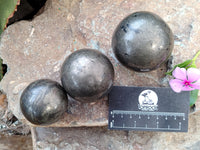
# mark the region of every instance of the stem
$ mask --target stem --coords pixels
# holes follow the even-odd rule
[[[192,60],[195,61],[196,61],[197,58],[200,54],[200,49],[196,54]]]

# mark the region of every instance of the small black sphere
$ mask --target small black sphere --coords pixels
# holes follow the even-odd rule
[[[113,35],[112,42],[112,47],[115,54],[117,58],[123,65],[136,71],[140,71],[142,72],[149,71],[153,70],[157,68],[162,64],[167,61],[167,60],[171,54],[173,48],[174,42],[173,35],[171,30],[167,24],[157,15],[149,12],[137,12],[128,16],[120,22],[115,31]]]
[[[47,125],[55,122],[59,120],[67,109],[67,95],[66,95],[64,90],[59,83],[56,82],[48,79],[42,79],[31,83],[23,92],[21,96],[20,101],[21,110],[26,119],[32,123],[38,125]]]
[[[109,59],[104,55],[98,51],[97,50],[89,49],[81,49],[71,54],[65,61],[62,66],[61,71],[61,78],[62,84],[65,89],[70,96],[75,99],[82,102],[92,102],[97,100],[101,98],[107,94],[110,90],[113,84],[114,76],[114,69]]]

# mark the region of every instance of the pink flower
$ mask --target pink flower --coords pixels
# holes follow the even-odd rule
[[[191,91],[196,89],[200,89],[200,71],[198,69],[194,68],[190,68],[186,70],[187,69],[183,68],[176,67],[174,71],[172,72],[172,76],[173,75],[175,79],[171,79],[169,82],[170,85],[173,90],[178,93],[182,91]]]

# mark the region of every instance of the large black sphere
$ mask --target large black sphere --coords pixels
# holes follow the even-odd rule
[[[168,25],[157,15],[149,12],[137,12],[128,16],[120,22],[115,31],[113,35],[112,42],[112,47],[115,54],[117,58],[123,65],[136,71],[141,71],[141,72],[154,70],[155,69],[165,62],[166,62],[170,55],[173,48],[174,41],[172,32]]]
[[[69,95],[73,98],[82,102],[92,102],[97,100],[101,98],[107,94],[111,88],[113,84],[114,74],[114,70],[112,65],[108,58],[97,50],[87,49],[81,49],[71,54],[65,61],[61,69],[61,78],[62,84],[65,89]]]
[[[64,90],[60,85],[60,84],[54,81],[47,79],[42,79],[31,83],[23,92],[21,96],[20,103],[21,109],[23,114],[27,120],[34,124],[39,125],[47,125],[55,122],[59,120],[67,109],[67,95],[66,95]]]

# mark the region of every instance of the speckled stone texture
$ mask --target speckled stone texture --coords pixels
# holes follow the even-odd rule
[[[200,3],[198,0],[172,1],[164,0],[166,1],[130,0],[129,1],[123,0],[60,0],[48,0],[43,13],[35,18],[31,21],[21,21],[7,28],[3,34],[0,44],[0,56],[8,66],[8,71],[0,84],[1,89],[7,94],[9,108],[14,114],[18,118],[22,121],[26,121],[19,109],[19,98],[24,88],[31,82],[37,79],[48,78],[60,82],[60,68],[65,58],[74,51],[83,48],[90,48],[97,49],[110,58],[115,70],[115,80],[113,84],[127,86],[131,85],[138,86],[167,86],[167,79],[163,78],[166,71],[165,64],[155,71],[144,73],[138,73],[128,69],[119,63],[113,53],[111,46],[111,41],[112,35],[119,22],[125,17],[130,14],[137,11],[150,11],[160,16],[170,27],[174,35],[175,41],[173,53],[173,65],[188,59],[192,58],[199,49],[200,37]],[[62,120],[52,125],[53,126],[96,126],[107,125],[108,102],[106,97],[105,99],[94,104],[82,104],[77,102],[71,101],[69,105],[69,111]],[[200,60],[199,58],[197,64],[200,69]],[[199,101],[197,104],[197,111],[199,108]]]
[[[113,131],[109,130],[105,127],[101,127],[97,128],[98,127],[88,128],[42,128],[38,127],[36,128],[32,128],[33,144],[35,150],[53,149],[64,150],[199,150],[200,144],[200,127],[199,129],[200,124],[199,119],[200,121],[200,113],[190,115],[189,125],[189,129],[188,133],[178,133],[156,132],[129,131]]]

